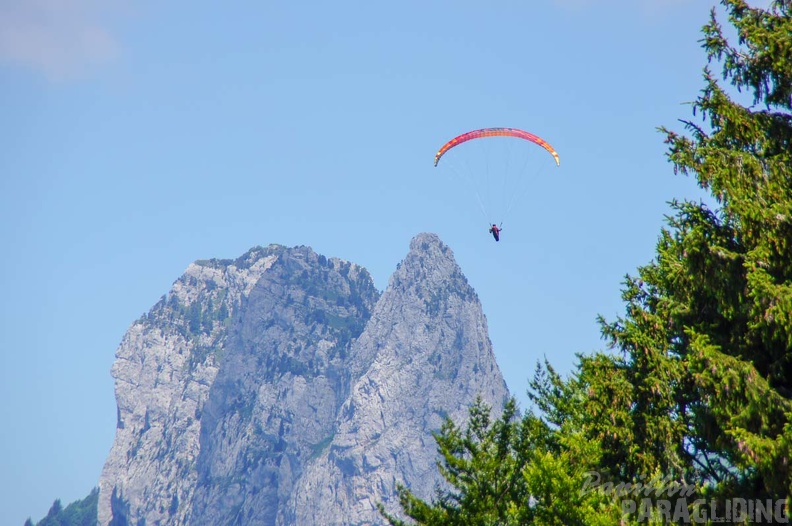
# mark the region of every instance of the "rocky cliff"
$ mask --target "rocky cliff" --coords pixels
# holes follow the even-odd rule
[[[120,345],[113,370],[118,408],[117,435],[100,479],[99,524],[283,525],[382,524],[376,505],[377,501],[396,511],[395,484],[400,481],[428,498],[438,480],[436,447],[432,435],[447,414],[460,422],[477,394],[497,408],[508,394],[491,348],[480,302],[455,262],[451,250],[433,234],[420,234],[411,241],[410,251],[391,278],[388,289],[380,296],[367,272],[355,264],[318,255],[306,247],[288,248],[277,246],[253,249],[239,259],[195,262],[151,311],[131,326]]]

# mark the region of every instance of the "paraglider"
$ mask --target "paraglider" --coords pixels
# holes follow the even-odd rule
[[[466,147],[467,151],[462,154],[451,156],[462,166],[457,166],[452,162],[450,168],[466,182],[475,192],[479,207],[488,220],[488,231],[498,242],[502,231],[502,221],[499,225],[490,221],[494,211],[501,215],[500,220],[509,213],[514,204],[530,190],[531,178],[524,177],[531,168],[538,169],[550,162],[542,160],[542,156],[534,156],[534,146],[520,147],[518,143],[514,149],[522,159],[512,162],[507,157],[515,152],[511,151],[505,155],[497,154],[488,148],[482,148],[485,159],[481,167],[473,168],[469,165],[476,160],[475,155]],[[478,129],[460,134],[443,145],[435,155],[434,166],[437,167],[442,157],[457,146],[475,139],[491,137],[505,137],[521,139],[542,148],[552,156],[555,166],[560,166],[560,158],[555,149],[546,141],[540,137],[529,132],[515,128],[498,127]],[[497,200],[499,191],[502,197],[493,210],[489,210],[492,201]],[[515,175],[507,172],[522,169]],[[499,163],[504,165],[501,170]]]
[[[489,231],[493,236],[497,243],[500,239],[500,233],[502,229],[503,228],[499,228],[496,224],[492,224],[492,225],[489,230]]]

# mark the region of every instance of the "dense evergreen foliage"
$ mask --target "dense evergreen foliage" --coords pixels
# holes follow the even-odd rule
[[[59,499],[55,500],[48,513],[36,526],[95,526],[97,523],[97,508],[99,491],[96,487],[86,498],[71,503],[64,509]],[[29,519],[25,522],[25,526],[33,526],[33,521]]]
[[[428,525],[621,524],[650,521],[747,523],[746,516],[781,519],[792,489],[792,185],[792,1],[774,0],[768,9],[752,8],[743,0],[721,1],[738,41],[729,41],[714,8],[701,40],[710,62],[704,71],[704,87],[693,105],[693,120],[685,121],[686,134],[663,129],[674,171],[693,176],[717,201],[715,210],[696,202],[673,202],[667,228],[661,232],[654,260],[624,281],[625,316],[613,321],[601,320],[602,331],[612,350],[583,357],[570,379],[563,379],[546,363],[538,368],[529,393],[536,407],[520,416],[511,402],[502,417],[490,423],[487,407],[474,406],[465,430],[448,421],[436,438],[443,458],[439,469],[448,483],[429,504],[400,488],[403,510],[415,523]],[[738,514],[739,501],[752,503]],[[723,68],[719,75],[709,67],[714,64]],[[387,517],[391,524],[404,524],[395,517]],[[753,102],[740,104],[747,94]]]

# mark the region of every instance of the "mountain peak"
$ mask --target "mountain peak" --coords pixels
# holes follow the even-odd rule
[[[409,252],[392,276],[389,286],[380,298],[364,331],[351,350],[359,362],[367,365],[338,414],[335,433],[327,448],[307,467],[298,483],[294,505],[296,524],[375,524],[381,522],[376,506],[380,501],[390,513],[400,515],[398,499],[392,489],[399,483],[409,486],[416,495],[430,499],[438,480],[436,472],[437,450],[431,434],[440,430],[445,415],[459,423],[466,419],[469,405],[479,396],[497,411],[509,394],[496,362],[487,333],[487,324],[478,298],[454,259],[452,252],[436,234],[422,233],[412,239]],[[354,497],[339,500],[338,495]]]
[[[421,233],[414,236],[410,243],[410,250],[406,258],[415,257],[428,256],[434,259],[447,261],[455,265],[456,264],[453,252],[440,238],[437,234],[431,233]]]
[[[433,247],[437,247],[443,250],[448,250],[448,247],[445,245],[437,234],[428,232],[423,232],[414,236],[410,243],[410,251],[427,250]]]
[[[452,250],[435,233],[420,233],[413,238],[410,243],[410,250],[404,259],[397,265],[397,269],[390,279],[388,292],[415,294],[419,297],[423,297],[427,295],[436,296],[439,291],[446,291],[453,290],[465,297],[477,299],[477,295],[468,282],[456,261]]]

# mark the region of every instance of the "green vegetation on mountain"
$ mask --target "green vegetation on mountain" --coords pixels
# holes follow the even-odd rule
[[[99,493],[98,488],[94,488],[88,496],[81,500],[76,501],[63,508],[59,498],[55,500],[48,513],[42,520],[35,524],[35,526],[95,526],[97,523],[97,506]],[[33,526],[34,524],[31,519],[27,519],[24,526]]]

